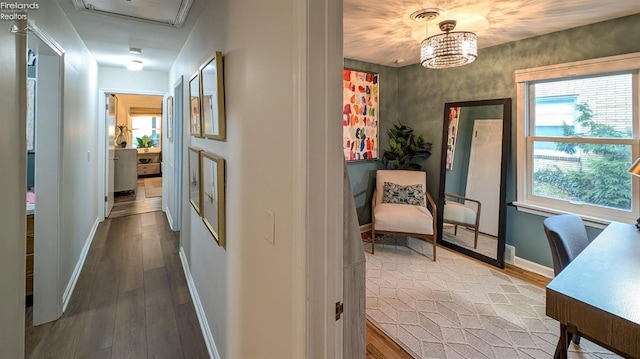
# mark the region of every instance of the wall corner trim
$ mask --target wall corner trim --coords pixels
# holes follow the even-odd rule
[[[174,222],[170,211],[168,207],[169,206],[165,206],[164,211],[165,214],[171,229],[171,230],[175,232],[176,230],[174,227]]]
[[[85,261],[89,250],[96,233],[100,221],[97,217],[86,240],[86,241],[71,277],[69,282],[63,294],[62,300],[63,302],[62,312],[64,313],[69,303]]]
[[[201,329],[209,354],[210,358],[215,359],[220,359],[220,357],[207,321],[206,316],[191,274],[183,247],[180,247],[179,254],[188,286],[196,312]]]

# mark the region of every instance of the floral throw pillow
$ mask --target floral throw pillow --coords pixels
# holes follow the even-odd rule
[[[390,182],[384,182],[384,186],[383,203],[404,204],[424,206],[424,192],[421,184],[403,186]]]

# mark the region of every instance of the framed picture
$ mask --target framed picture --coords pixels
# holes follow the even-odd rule
[[[188,165],[189,185],[189,200],[198,215],[202,216],[202,211],[201,204],[202,200],[201,191],[201,167],[200,156],[201,150],[197,148],[193,147],[188,147],[188,157],[189,161]]]
[[[169,142],[173,142],[174,122],[174,100],[173,96],[169,96],[168,98],[167,96],[167,116],[166,114],[167,120],[167,127],[166,131],[167,135],[167,139]]]
[[[27,112],[26,125],[27,147],[27,151],[34,151],[35,120],[35,112],[36,90],[36,80],[32,78],[27,78]]]
[[[200,91],[200,86],[199,73],[197,73],[189,80],[189,93],[190,115],[190,135],[198,137],[202,136],[201,130],[201,126]]]
[[[378,118],[379,104],[379,74],[348,69],[343,69],[343,146],[345,159],[349,161],[368,160],[377,159],[379,150],[378,137],[379,122]]]
[[[205,224],[217,242],[219,246],[225,247],[225,160],[211,153],[201,152],[202,176],[202,216]]]
[[[218,51],[200,67],[201,91],[202,95],[201,100],[202,126],[203,136],[211,139],[222,140],[226,139],[223,74],[223,59],[222,52]]]

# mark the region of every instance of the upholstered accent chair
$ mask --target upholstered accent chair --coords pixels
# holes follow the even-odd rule
[[[437,210],[435,202],[426,189],[426,172],[420,171],[396,170],[377,170],[376,185],[372,200],[372,230],[371,234],[372,248],[372,254],[375,254],[375,240],[377,234],[390,234],[417,238],[433,243],[433,260],[436,260],[436,227]]]
[[[579,216],[572,214],[563,214],[549,217],[543,221],[544,230],[548,240],[551,249],[554,272],[556,276],[576,257],[588,246],[589,242],[584,224]],[[568,340],[572,340],[576,344],[580,344],[580,336],[568,332]]]
[[[445,193],[445,204],[442,211],[443,223],[446,223],[454,225],[454,234],[457,235],[458,226],[462,226],[474,230],[474,248],[477,248],[479,227],[480,222],[481,204],[479,201],[451,193]]]

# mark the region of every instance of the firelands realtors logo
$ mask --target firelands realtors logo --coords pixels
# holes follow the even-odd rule
[[[27,11],[32,10],[39,10],[39,4],[34,2],[28,3],[8,2],[0,1],[0,20],[8,20],[12,21],[19,20],[27,20]]]

